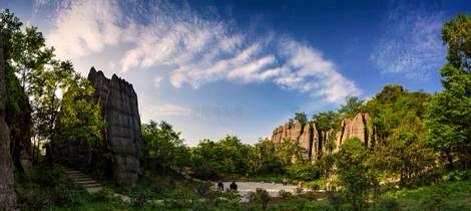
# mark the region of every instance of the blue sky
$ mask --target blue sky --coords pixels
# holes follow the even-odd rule
[[[283,123],[297,111],[305,111],[308,115],[325,110],[337,109],[347,96],[358,96],[364,99],[370,98],[386,84],[400,84],[411,90],[424,90],[432,93],[441,89],[438,71],[444,60],[446,50],[440,39],[440,28],[445,21],[461,12],[471,12],[470,2],[456,0],[448,1],[297,1],[266,0],[236,1],[201,0],[187,1],[125,1],[103,0],[52,1],[48,0],[24,1],[0,0],[0,8],[9,8],[19,16],[25,24],[38,26],[45,36],[49,45],[55,46],[57,57],[71,60],[77,70],[86,76],[91,66],[104,71],[108,78],[114,73],[132,83],[138,95],[142,122],[165,120],[174,125],[189,145],[196,145],[202,138],[219,139],[228,134],[238,135],[245,143],[255,143],[259,137],[268,137],[276,126]]]

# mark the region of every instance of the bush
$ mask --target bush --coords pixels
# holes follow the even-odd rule
[[[131,205],[134,207],[141,208],[148,204],[154,198],[154,194],[148,189],[136,189],[132,191],[131,198]]]
[[[391,198],[387,198],[382,200],[378,203],[378,206],[379,210],[390,211],[394,211],[399,210],[399,204],[396,199]]]
[[[311,188],[312,191],[318,191],[320,189],[320,185],[316,183],[315,183],[313,184],[312,184],[310,188]]]
[[[259,188],[257,188],[255,194],[255,201],[261,204],[263,210],[265,210],[267,209],[270,198],[268,192],[266,190]]]
[[[330,204],[336,209],[334,210],[338,210],[340,206],[341,206],[344,201],[344,198],[340,192],[334,191],[328,191],[327,194],[327,199]]]
[[[283,189],[279,191],[279,194],[280,198],[287,199],[292,197],[292,193],[284,190]]]
[[[164,194],[163,198],[165,199],[165,203],[166,207],[170,207],[176,209],[192,208],[194,202],[197,200],[195,196],[190,190],[182,188],[177,188],[172,191],[168,193]]]
[[[300,180],[304,180],[306,181],[318,179],[320,176],[320,172],[319,168],[315,165],[308,163],[297,163],[299,164],[294,164],[286,168],[286,171],[290,177],[290,178]]]
[[[444,180],[447,181],[459,181],[466,180],[471,178],[471,171],[457,170],[453,171],[451,171],[447,173],[444,177]]]
[[[51,209],[58,206],[65,206],[74,207],[80,205],[81,200],[86,194],[84,190],[73,184],[73,183],[61,170],[53,168],[40,164],[38,164],[33,170],[30,176],[23,175],[18,173],[15,176],[15,188],[18,198],[18,205],[21,210],[44,210]]]

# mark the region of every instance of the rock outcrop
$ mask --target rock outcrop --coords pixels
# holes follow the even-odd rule
[[[29,102],[28,97],[24,92],[22,92],[19,100],[18,105],[20,112],[17,112],[8,116],[7,121],[9,125],[11,130],[12,148],[12,154],[15,167],[26,174],[29,174],[32,170],[32,146],[31,142],[32,132],[32,128],[31,130],[33,124],[31,115],[32,111],[31,106]]]
[[[322,131],[318,130],[314,123],[301,123],[297,121],[291,124],[287,123],[274,129],[271,139],[273,143],[279,143],[284,140],[289,140],[298,143],[302,150],[303,156],[306,160],[316,161],[323,153],[337,152],[339,148],[347,139],[355,137],[357,138],[368,147],[373,147],[375,138],[373,135],[373,131],[368,124],[369,118],[368,113],[359,113],[351,119],[344,119],[341,124],[340,128],[336,130],[332,128]],[[331,140],[334,143],[330,143]]]
[[[9,128],[6,121],[6,109],[7,97],[6,93],[5,64],[3,42],[2,38],[0,33],[0,210],[6,210],[8,211],[16,209],[16,195],[14,187],[14,182],[13,167],[12,160],[10,152],[10,135]]]
[[[126,186],[134,185],[138,177],[139,169],[139,159],[141,152],[140,116],[139,116],[137,96],[132,85],[115,75],[110,79],[106,78],[102,71],[97,71],[92,66],[88,77],[95,89],[94,98],[102,105],[102,116],[106,123],[104,134],[105,140],[112,155],[113,173],[113,178],[118,184]]]

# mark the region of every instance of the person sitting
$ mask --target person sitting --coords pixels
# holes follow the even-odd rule
[[[217,185],[218,185],[218,190],[223,191],[224,189],[224,185],[222,181],[223,180],[219,180],[219,181]]]
[[[232,180],[232,183],[230,185],[230,190],[238,191],[237,190],[238,186],[237,185],[234,180],[233,182]]]

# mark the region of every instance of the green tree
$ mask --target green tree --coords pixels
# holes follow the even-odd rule
[[[283,168],[281,161],[277,155],[275,150],[275,146],[271,140],[267,139],[261,139],[252,147],[251,158],[249,161],[249,165],[250,173],[254,175],[257,174],[278,174],[282,172]]]
[[[279,158],[281,162],[283,167],[286,167],[296,162],[300,162],[304,161],[304,158],[302,153],[303,151],[301,147],[298,143],[299,142],[295,141],[286,138],[275,144],[277,157]]]
[[[327,189],[328,185],[327,184],[329,180],[330,180],[334,173],[335,155],[333,154],[325,154],[316,162],[316,166],[317,165],[322,177],[324,182],[324,185]]]
[[[400,85],[387,85],[382,88],[382,89],[377,95],[376,93],[375,99],[379,102],[385,104],[393,102],[400,96],[405,95],[403,94],[407,91]]]
[[[74,80],[77,73],[74,72],[73,66],[70,61],[53,61],[50,67],[45,69],[39,73],[36,80],[33,84],[33,99],[34,117],[37,134],[41,139],[49,140],[54,140],[56,129],[56,123],[62,104],[62,100],[63,94],[69,90],[75,81]]]
[[[88,152],[91,158],[89,161],[93,170],[96,170],[98,158],[108,156],[104,153],[105,145],[103,141],[103,136],[104,122],[101,116],[101,110],[100,105],[93,100],[94,89],[90,82],[85,78],[77,74],[74,74],[69,86],[61,99],[60,108],[57,119],[55,123],[55,137],[51,145],[53,149],[57,149],[56,154],[60,152],[60,147],[70,144],[78,142],[89,148]]]
[[[189,156],[189,151],[184,142],[180,137],[180,132],[176,132],[170,124],[164,121],[158,123],[151,121],[147,124],[143,124],[141,128],[143,141],[144,145],[144,151],[145,163],[148,169],[149,168],[156,165],[161,170],[165,170],[169,168],[176,167],[184,167],[188,164]]]
[[[339,111],[339,113],[346,117],[352,117],[358,113],[359,113],[362,111],[362,107],[364,103],[364,101],[359,99],[358,97],[353,97],[351,96],[347,98],[345,104],[341,105]]]
[[[341,146],[339,151],[336,155],[335,164],[337,168],[337,173],[340,184],[344,187],[353,210],[361,210],[364,206],[368,197],[368,190],[372,187],[376,179],[370,167],[366,163],[369,156],[368,150],[361,142],[358,138],[347,139]]]
[[[194,164],[195,171],[201,173],[200,177],[216,177],[225,174],[234,174],[245,175],[251,172],[251,168],[249,165],[249,161],[251,157],[252,149],[251,145],[243,144],[238,137],[229,135],[217,142],[209,140],[203,140],[195,147],[191,148],[192,160]]]
[[[401,187],[412,187],[430,183],[435,181],[433,177],[434,173],[437,168],[436,163],[436,154],[433,149],[427,146],[426,131],[424,123],[419,118],[410,120],[410,122],[403,122],[397,127],[393,129],[387,139],[376,146],[374,154],[371,158],[372,164],[375,168],[384,172],[390,177],[394,177],[395,176],[399,178]]]
[[[338,113],[332,111],[328,111],[326,112],[321,112],[313,115],[312,119],[316,125],[317,129],[321,131],[324,131],[328,129],[334,128],[338,128],[340,125],[340,117]]]
[[[448,45],[447,64],[444,65],[440,72],[444,89],[435,95],[432,99],[428,112],[428,126],[430,129],[430,143],[445,156],[448,160],[449,165],[453,168],[452,154],[456,154],[465,168],[471,167],[471,74],[470,70],[471,60],[471,16],[467,15],[460,15],[444,24],[442,32],[442,36],[444,43]]]
[[[302,124],[306,123],[307,121],[307,117],[305,113],[303,112],[296,112],[295,115],[294,119],[301,123]]]
[[[445,24],[442,30],[442,39],[448,47],[447,56],[447,60],[449,64],[457,69],[465,72],[470,73],[471,69],[471,16],[468,14],[460,14],[455,18],[445,23]]]
[[[54,56],[53,51],[55,50],[52,48],[46,48],[45,40],[41,32],[38,32],[36,27],[28,27],[23,31],[18,31],[13,35],[12,40],[13,49],[11,57],[11,64],[15,71],[19,79],[22,89],[26,91],[27,94],[32,94],[31,86],[35,83],[35,77],[37,77],[38,71],[43,69],[45,65],[49,64]]]
[[[429,94],[422,92],[409,92],[400,86],[396,85],[388,85],[371,100],[366,103],[365,108],[370,115],[375,134],[375,146],[374,155],[370,160],[372,165],[378,170],[393,178],[400,178],[400,186],[407,187],[421,185],[427,182],[432,182],[432,177],[437,167],[435,162],[437,157],[428,143],[427,129],[424,122],[427,105],[431,97]]]

